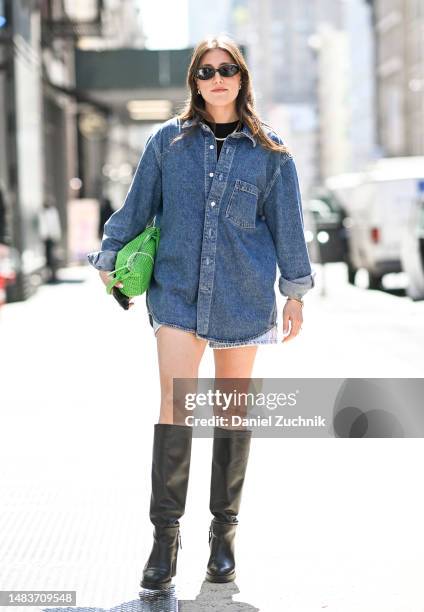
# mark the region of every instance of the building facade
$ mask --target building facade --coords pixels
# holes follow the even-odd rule
[[[379,143],[385,156],[424,155],[424,3],[420,0],[375,0],[371,3],[373,7],[376,45],[376,73],[378,120],[378,133]]]

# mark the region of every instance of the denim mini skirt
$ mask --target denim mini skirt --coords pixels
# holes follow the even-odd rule
[[[224,342],[209,340],[208,345],[212,348],[231,348],[239,346],[266,344],[278,344],[278,325],[276,322],[275,326],[263,334],[250,340],[238,343],[236,342]],[[162,325],[168,325],[157,322],[149,313],[149,320],[155,334],[155,336],[157,332]],[[188,330],[184,330],[194,334],[195,332]],[[175,325],[170,327],[176,327]]]

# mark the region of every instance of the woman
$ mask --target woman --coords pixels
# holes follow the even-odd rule
[[[141,587],[153,589],[167,587],[176,573],[180,518],[184,514],[191,456],[192,426],[174,423],[173,378],[196,378],[207,341],[214,350],[216,378],[250,378],[258,344],[277,344],[277,313],[274,286],[277,262],[281,273],[278,290],[287,298],[283,312],[284,333],[290,332],[283,342],[294,338],[299,332],[302,322],[302,296],[315,285],[303,231],[303,218],[295,165],[281,138],[260,120],[254,109],[252,85],[247,65],[237,45],[227,35],[201,41],[194,50],[187,75],[190,96],[183,112],[160,126],[148,139],[123,206],[113,214],[105,225],[101,251],[89,254],[89,260],[99,271],[105,285],[110,280],[107,271],[113,270],[117,251],[145,228],[154,217],[162,231],[152,279],[146,298],[149,320],[156,334],[161,388],[160,417],[154,428],[150,518],[154,526],[153,548],[144,569]],[[250,445],[251,431],[214,427],[210,504],[213,517],[209,532],[210,553],[206,577],[211,582],[227,582],[235,579],[234,538]]]

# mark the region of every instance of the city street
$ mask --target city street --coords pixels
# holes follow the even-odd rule
[[[422,525],[424,498],[421,484],[424,450],[421,439],[253,439],[236,540],[237,581],[224,586],[204,582],[208,551],[210,459],[212,440],[194,438],[187,508],[181,522],[182,548],[179,552],[175,591],[180,607],[139,600],[139,580],[152,543],[153,528],[148,516],[153,425],[158,419],[160,394],[155,339],[148,321],[144,296],[135,299],[136,306],[125,313],[105,291],[94,269],[82,266],[59,270],[60,284],[42,286],[28,301],[9,304],[0,310],[1,423],[0,468],[0,590],[76,590],[76,610],[197,610],[283,612],[424,612],[422,581],[424,540]],[[423,377],[424,301],[413,302],[398,291],[372,291],[348,285],[344,264],[332,264],[325,269],[325,296],[323,290],[323,270],[317,265],[316,287],[305,298],[303,331],[295,341],[259,349],[252,377]],[[200,377],[213,377],[213,351],[207,347],[200,369]],[[29,608],[9,606],[4,612]],[[279,317],[284,301],[279,295]],[[283,328],[279,318],[279,338]]]
[[[424,612],[424,496],[421,477],[424,455],[424,5],[421,0],[260,0],[197,0],[0,0],[0,612],[153,612]],[[118,280],[147,282],[155,271],[150,303],[156,317],[183,327],[196,303],[198,332],[232,343],[267,330],[275,311],[267,293],[276,266],[278,344],[258,346],[251,380],[237,382],[228,375],[244,373],[245,353],[221,350],[215,381],[215,351],[206,345],[197,380],[179,381],[163,395],[172,402],[174,424],[194,425],[187,503],[181,517],[187,479],[177,442],[160,444],[160,434],[184,435],[180,427],[160,426],[161,387],[156,340],[143,293],[126,312],[106,290],[97,271],[114,267]],[[212,511],[222,522],[229,513],[238,515],[235,544],[236,580],[225,584],[207,582],[206,573],[222,540],[211,538]],[[304,295],[300,334],[284,342],[281,287],[290,297]],[[174,541],[154,546],[160,561],[151,559],[155,523],[168,521],[171,511],[181,516],[177,560]],[[157,563],[177,571],[170,588],[162,592],[140,588],[144,568]],[[213,445],[214,426],[252,430],[249,457],[245,445]],[[160,358],[187,367],[181,331],[172,348],[165,346]],[[165,489],[154,511],[157,489]],[[233,569],[217,561],[222,573]]]

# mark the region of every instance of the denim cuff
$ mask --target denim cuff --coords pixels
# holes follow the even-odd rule
[[[311,289],[315,286],[315,280],[316,272],[311,270],[311,274],[296,279],[288,280],[280,276],[279,283],[279,290],[282,295],[287,297],[291,297],[295,298],[300,299]]]
[[[89,263],[94,267],[99,270],[106,271],[113,271],[115,268],[115,263],[117,255],[117,252],[113,251],[109,251],[100,251],[89,253],[87,256]]]

